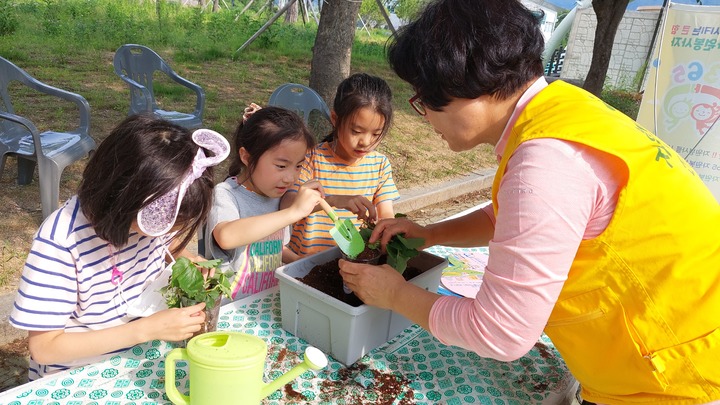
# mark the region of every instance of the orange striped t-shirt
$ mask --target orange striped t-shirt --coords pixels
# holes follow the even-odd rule
[[[371,152],[350,166],[335,154],[328,142],[322,142],[313,149],[308,155],[298,180],[293,188],[287,192],[296,192],[302,183],[312,180],[318,180],[322,185],[326,195],[362,195],[368,198],[376,206],[381,203],[398,199],[399,195],[393,179],[391,165],[386,156],[376,151]],[[291,238],[288,246],[298,255],[304,256],[325,250],[336,245],[329,233],[334,224],[324,211],[317,211],[293,225]],[[337,214],[341,219],[350,218],[358,227],[361,223],[353,213],[344,209],[336,209]]]

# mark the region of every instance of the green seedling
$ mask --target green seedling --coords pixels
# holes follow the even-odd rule
[[[386,246],[387,256],[387,264],[394,268],[402,275],[406,269],[408,261],[419,254],[418,248],[425,243],[424,238],[407,238],[399,234],[395,234],[390,240]],[[361,236],[369,249],[375,249],[379,247],[379,241],[372,243],[367,243],[376,224],[366,222],[359,230]],[[394,218],[400,218],[407,216],[398,212]]]
[[[181,256],[172,266],[172,273],[168,285],[160,290],[164,297],[169,308],[178,308],[191,306],[204,301],[207,309],[212,309],[219,297],[230,297],[231,292],[229,278],[231,271],[223,272],[217,267],[222,263],[220,259],[211,260],[195,263]],[[214,276],[204,279],[199,268],[215,269]]]

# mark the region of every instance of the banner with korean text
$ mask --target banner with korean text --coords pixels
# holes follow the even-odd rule
[[[657,38],[659,42],[655,49],[655,54],[648,72],[648,77],[637,121],[675,149],[694,168],[716,197],[720,201],[720,115],[720,6],[700,6],[669,3],[664,22]]]

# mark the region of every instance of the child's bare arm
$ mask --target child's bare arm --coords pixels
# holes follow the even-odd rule
[[[290,263],[295,261],[299,259],[300,257],[299,255],[294,252],[289,248],[286,246],[283,247],[282,258],[282,262],[285,263]]]
[[[281,198],[279,206],[279,209],[285,209],[290,207],[296,198],[298,193],[295,191],[289,191],[284,194]]]
[[[177,341],[189,338],[200,329],[205,317],[203,310],[205,304],[201,303],[187,308],[175,308],[161,311],[149,317],[106,329],[74,333],[68,333],[64,330],[42,331],[29,331],[29,350],[34,360],[40,364],[49,364],[64,363],[84,358],[96,356],[148,341],[157,339],[169,341]]]
[[[394,212],[393,201],[383,201],[376,206],[377,210],[378,219],[393,218],[395,214]]]
[[[259,240],[307,216],[315,210],[322,195],[317,189],[303,186],[301,187],[291,205],[284,209],[262,215],[249,217],[218,223],[214,228],[212,232],[214,238],[219,247],[225,250],[238,248]]]

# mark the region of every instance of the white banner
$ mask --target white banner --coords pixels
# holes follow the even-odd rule
[[[656,47],[637,121],[657,135],[677,151],[694,168],[720,202],[720,119],[720,6],[699,6],[670,3],[663,24],[662,31],[658,33],[659,43]]]

